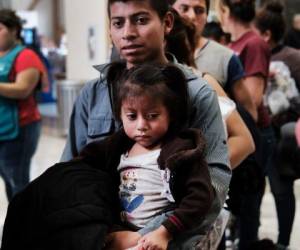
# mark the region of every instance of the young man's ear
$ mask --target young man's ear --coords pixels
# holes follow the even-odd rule
[[[174,18],[173,14],[169,11],[168,11],[165,16],[163,22],[165,35],[168,35],[172,29],[173,27],[174,22]]]

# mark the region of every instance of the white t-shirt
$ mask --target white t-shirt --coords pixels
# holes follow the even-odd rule
[[[236,106],[234,102],[230,99],[226,97],[224,97],[218,96],[218,100],[221,112],[226,137],[228,137],[226,122],[226,120],[230,115],[236,108]]]
[[[158,149],[148,153],[131,157],[122,154],[118,170],[120,173],[120,179],[121,183],[119,189],[119,195],[123,209],[123,219],[139,227],[144,227],[157,213],[162,211],[165,208],[171,204],[174,200],[169,189],[169,184],[170,172],[168,169],[164,170],[160,170],[158,166],[157,160],[160,153],[160,149]]]

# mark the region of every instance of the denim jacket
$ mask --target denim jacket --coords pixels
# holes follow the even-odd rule
[[[204,79],[198,77],[187,67],[178,63],[173,59],[174,63],[183,71],[188,81],[190,100],[189,120],[187,127],[200,129],[204,135],[206,140],[206,157],[213,186],[216,193],[216,198],[211,209],[211,213],[207,217],[207,227],[216,218],[225,200],[228,190],[231,174],[228,158],[228,149],[220,111],[216,94],[214,90],[208,85]],[[81,91],[74,105],[70,121],[69,133],[66,145],[62,156],[61,161],[67,161],[78,155],[85,145],[95,140],[99,140],[103,139],[117,130],[122,126],[114,119],[111,104],[110,94],[109,93],[110,89],[106,81],[107,66],[106,64],[94,67],[100,72],[100,78],[92,80],[85,85]]]

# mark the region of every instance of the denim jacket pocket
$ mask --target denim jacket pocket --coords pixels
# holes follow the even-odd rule
[[[113,132],[114,122],[114,121],[111,117],[103,115],[103,116],[92,118],[91,117],[88,121],[88,136],[93,139],[100,138],[108,135]]]

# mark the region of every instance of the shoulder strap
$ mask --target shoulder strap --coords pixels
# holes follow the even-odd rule
[[[0,82],[8,82],[9,80],[9,75],[16,59],[19,54],[25,47],[21,45],[17,45],[10,51],[5,55],[1,57],[0,58]]]

